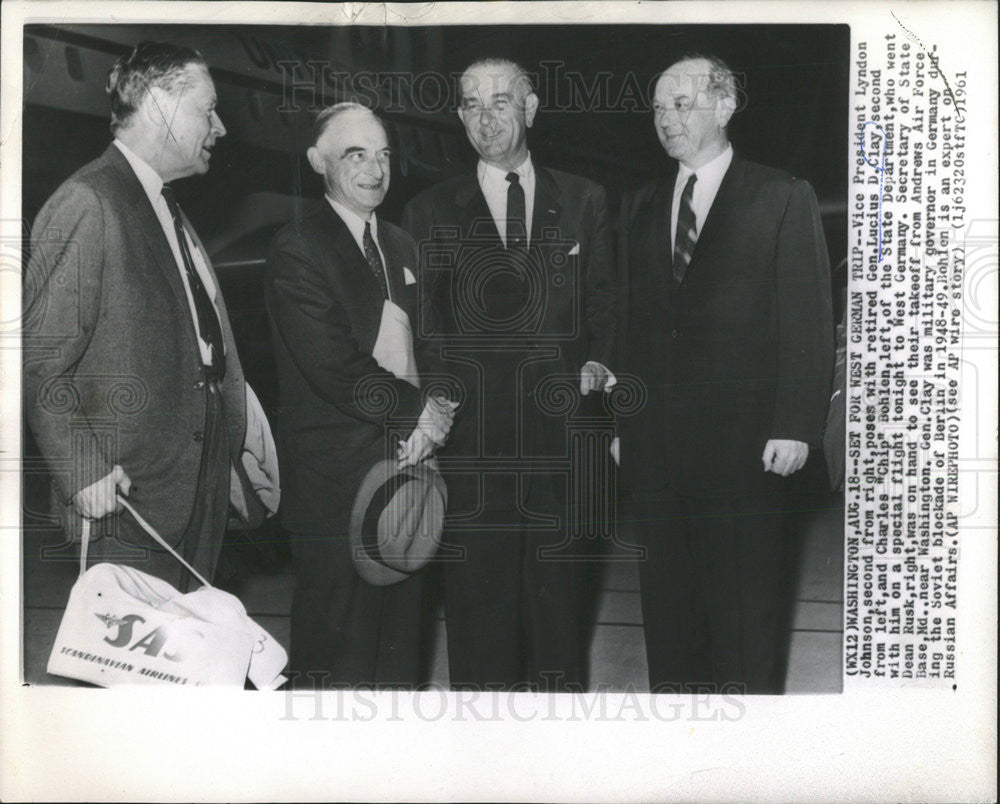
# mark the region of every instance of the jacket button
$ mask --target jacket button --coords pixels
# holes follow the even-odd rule
[[[679,335],[678,330],[674,329],[671,333],[671,338],[674,339],[678,338]]]
[[[195,442],[199,443],[203,442],[204,438],[204,433],[201,431],[195,431],[192,437]]]
[[[198,380],[193,383],[193,385],[194,389],[199,390],[203,389],[205,386],[205,382],[202,380]]]

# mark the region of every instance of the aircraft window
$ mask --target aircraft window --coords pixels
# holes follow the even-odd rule
[[[40,49],[36,40],[25,36],[23,52],[25,61],[29,69],[33,72],[40,72],[43,66],[44,62]]]
[[[79,50],[73,46],[66,46],[65,51],[65,58],[67,67],[67,71],[70,77],[76,81],[82,81],[84,76],[82,66]]]

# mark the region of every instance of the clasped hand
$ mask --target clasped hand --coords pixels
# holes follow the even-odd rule
[[[795,440],[777,439],[769,439],[761,456],[765,470],[786,477],[800,470],[804,465],[808,456],[809,448],[807,443]]]
[[[444,445],[450,432],[454,419],[454,415],[459,403],[439,397],[429,397],[417,425],[406,441],[400,441],[397,452],[398,468],[416,465],[430,456],[435,447]]]
[[[611,374],[607,370],[602,364],[593,361],[589,361],[581,368],[580,381],[580,394],[587,395],[592,391],[605,391]]]

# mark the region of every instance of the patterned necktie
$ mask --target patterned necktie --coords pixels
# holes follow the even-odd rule
[[[678,284],[682,282],[687,268],[690,262],[697,238],[697,230],[696,219],[692,204],[693,189],[697,178],[696,174],[692,174],[689,178],[682,193],[678,215],[673,255],[673,277]]]
[[[523,251],[527,251],[527,241],[525,199],[524,190],[519,181],[519,175],[515,172],[509,172],[505,178],[509,182],[507,202],[506,243],[508,249],[517,249]]]
[[[163,184],[162,193],[173,220],[177,239],[195,308],[200,336],[209,346],[212,358],[210,366],[220,379],[225,375],[225,361],[224,342],[220,323],[217,312],[197,272],[189,247],[179,205],[170,184]]]
[[[363,241],[365,256],[367,262],[380,286],[384,298],[389,298],[387,283],[383,263],[377,247],[372,236],[370,222],[366,222],[363,237]]]

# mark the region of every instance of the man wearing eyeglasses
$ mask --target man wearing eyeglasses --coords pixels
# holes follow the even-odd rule
[[[767,693],[780,692],[778,653],[782,522],[789,477],[803,468],[811,446],[820,442],[833,366],[829,264],[816,196],[806,180],[742,159],[729,144],[727,126],[737,106],[736,78],[720,59],[696,55],[677,62],[659,77],[653,100],[653,122],[658,139],[671,160],[666,176],[624,198],[619,231],[620,317],[624,321],[620,352],[625,369],[641,378],[649,393],[645,409],[620,423],[622,483],[632,494],[632,525],[647,554],[639,567],[650,685],[653,692],[725,690]]]

